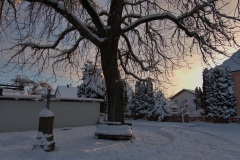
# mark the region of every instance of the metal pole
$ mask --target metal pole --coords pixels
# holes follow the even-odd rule
[[[47,102],[46,106],[49,110],[50,105],[51,91],[51,89],[48,89],[47,98]]]

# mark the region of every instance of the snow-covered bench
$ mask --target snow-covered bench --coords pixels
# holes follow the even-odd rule
[[[112,122],[100,122],[97,127],[95,134],[99,139],[103,139],[120,140],[127,140],[131,139],[133,135],[132,132],[132,124],[130,123]]]

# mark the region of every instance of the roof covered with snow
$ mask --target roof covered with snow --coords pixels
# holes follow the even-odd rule
[[[174,95],[169,98],[170,99],[172,99],[184,92],[188,92],[194,94],[195,96],[195,90],[187,89],[182,89],[182,90],[178,92]]]
[[[229,72],[239,71],[240,69],[240,50],[239,50],[233,54],[230,58],[226,60],[220,65],[217,67],[226,67],[231,71]]]
[[[60,97],[71,98],[78,98],[77,91],[78,93],[78,89],[77,87],[61,86],[57,86],[56,93],[55,91],[56,98],[62,98]]]

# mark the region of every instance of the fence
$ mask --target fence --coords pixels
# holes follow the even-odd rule
[[[33,101],[29,99],[15,100],[9,99],[3,96],[4,97],[0,97],[0,132],[22,131],[31,130],[36,130],[38,127],[39,119],[38,115],[40,111],[46,107],[46,101]],[[91,102],[93,101],[86,102],[86,101],[83,102],[67,100],[69,101],[50,101],[50,109],[54,114],[55,118],[54,119],[54,128],[73,127],[84,126],[89,125],[93,125],[97,124],[99,118],[100,110],[100,101]]]
[[[216,117],[202,116],[198,117],[184,116],[184,121],[187,122],[195,122],[200,121],[204,122],[219,123],[240,123],[240,116],[233,117],[227,118]],[[140,115],[135,115],[125,116],[126,118],[141,119],[146,119],[150,121],[158,121],[158,117],[157,116],[153,116],[149,117],[145,114],[138,114]],[[162,119],[163,122],[183,122],[183,117],[178,115],[179,116],[167,116]]]
[[[202,117],[188,117],[188,121],[191,122],[195,122],[200,121],[204,122],[219,123],[240,123],[240,117],[232,117],[228,118],[214,117],[200,116]],[[168,122],[182,122],[182,116],[177,116],[173,118],[172,116],[168,116],[164,118],[163,121]]]

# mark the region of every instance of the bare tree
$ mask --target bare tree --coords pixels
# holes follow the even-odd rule
[[[1,14],[1,38],[10,31],[15,31],[14,45],[8,50],[1,49],[1,53],[10,56],[7,66],[14,68],[29,69],[38,66],[38,73],[45,71],[47,67],[51,67],[54,75],[60,70],[63,72],[78,73],[81,60],[85,60],[87,56],[95,54],[95,60],[101,63],[106,82],[109,108],[109,121],[118,121],[123,122],[123,83],[121,79],[120,70],[124,71],[124,73],[140,80],[144,80],[144,73],[150,73],[163,80],[171,70],[178,66],[180,62],[185,61],[186,56],[192,56],[193,52],[197,52],[202,55],[204,61],[212,60],[220,54],[225,55],[225,51],[226,47],[237,45],[236,38],[240,20],[239,14],[240,0],[145,0],[46,0],[2,0],[0,4]],[[229,5],[233,6],[231,11],[226,9]]]

